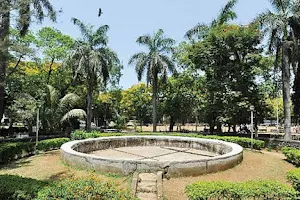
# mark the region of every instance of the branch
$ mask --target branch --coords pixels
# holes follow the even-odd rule
[[[20,63],[22,58],[24,57],[21,55],[18,60],[16,64],[12,70],[7,76],[8,77],[12,75],[14,73],[15,73]]]

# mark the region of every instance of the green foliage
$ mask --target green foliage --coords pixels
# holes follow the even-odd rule
[[[230,199],[239,199],[243,200],[252,199],[260,200],[275,199],[296,199],[298,193],[293,189],[288,186],[278,182],[274,181],[250,181],[248,182],[240,183],[218,182],[200,182],[189,185],[186,188],[186,192],[190,200],[194,200],[225,199],[229,200]]]
[[[60,148],[61,145],[65,143],[70,141],[70,139],[68,138],[55,138],[57,139],[53,139],[43,140],[38,143],[38,150],[45,151],[49,151],[51,150]]]
[[[104,181],[94,176],[89,176],[91,177],[76,179],[68,179],[61,182],[55,183],[48,187],[46,187],[40,191],[39,190],[38,196],[35,200],[42,200],[46,199],[50,200],[63,199],[74,199],[78,200],[95,199],[105,199],[126,200],[133,199],[129,193],[125,191],[116,188],[116,186],[112,183]]]
[[[38,191],[42,188],[46,186],[48,184],[45,182],[36,180],[28,178],[24,178],[19,176],[9,175],[0,175],[0,186],[1,184],[0,191],[0,195],[1,199],[25,200],[30,200],[37,196]]]
[[[295,148],[286,147],[282,149],[283,153],[287,158],[287,160],[297,166],[300,166],[300,150]]]
[[[139,83],[141,84],[134,85],[126,90],[122,90],[122,98],[120,104],[120,108],[124,114],[124,115],[128,120],[137,118],[136,119],[141,121],[141,123],[147,121],[149,122],[151,117],[151,88],[147,87],[145,83]]]
[[[34,149],[35,147],[34,143],[3,143],[5,144],[0,144],[0,163],[7,163],[15,159],[23,157],[25,155],[29,155],[34,153]]]
[[[168,136],[189,137],[219,140],[238,144],[245,148],[250,148],[251,146],[251,139],[249,138],[236,137],[226,136],[218,136],[210,135],[206,136],[195,134],[191,134],[171,133],[140,133],[137,135],[154,135],[161,136],[165,135]],[[102,133],[95,131],[88,133],[85,131],[81,130],[77,130],[71,134],[71,138],[72,140],[76,140],[101,137],[120,136],[125,136],[124,134],[120,133]],[[257,150],[261,150],[265,145],[264,141],[254,139],[253,142],[253,148]],[[126,134],[127,137],[131,134]]]
[[[257,75],[257,68],[261,67],[262,62],[259,62],[264,58],[260,55],[261,49],[257,47],[261,39],[261,35],[257,26],[253,25],[246,26],[230,25],[220,25],[211,29],[206,37],[202,40],[189,46],[185,46],[186,51],[190,53],[188,57],[193,64],[192,65],[183,58],[183,62],[197,69],[205,72],[204,94],[203,110],[202,108],[203,121],[210,124],[211,131],[216,125],[221,132],[221,124],[227,124],[234,127],[240,124],[249,124],[249,109],[250,105],[254,105],[256,110],[256,115],[255,119],[258,121],[263,119],[267,112],[267,107],[264,101],[264,94],[261,93],[255,79]]]
[[[294,169],[288,172],[287,175],[287,180],[291,183],[295,190],[298,190],[296,191],[300,192],[300,170],[299,168],[295,168],[297,169]]]
[[[7,163],[13,160],[26,156],[34,154],[35,148],[35,143],[31,142],[19,142],[17,143],[6,143],[0,144],[0,163]],[[71,139],[65,138],[55,138],[57,139],[52,139],[40,141],[38,144],[38,150],[43,151],[47,151],[60,148],[61,145],[69,141]]]

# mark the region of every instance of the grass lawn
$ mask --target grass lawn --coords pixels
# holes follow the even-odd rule
[[[241,164],[233,168],[226,171],[222,172],[195,177],[173,178],[169,180],[164,180],[163,187],[164,185],[164,194],[167,199],[188,199],[184,192],[186,185],[199,181],[221,181],[219,180],[234,182],[242,182],[252,180],[276,180],[286,184],[286,172],[296,167],[284,160],[285,158],[283,154],[272,152],[262,151],[264,152],[252,152],[245,150],[244,153],[244,159]]]
[[[17,175],[21,176],[40,180],[51,181],[57,181],[69,177],[85,177],[94,173],[90,171],[75,169],[64,164],[63,163],[60,158],[60,150],[55,150],[57,151],[52,151],[16,161],[9,164],[0,166],[0,174],[6,174]],[[106,181],[110,181],[112,180],[116,182],[122,189],[130,189],[131,177],[123,177],[115,175],[104,174],[96,173],[100,178]]]
[[[215,181],[222,180],[234,182],[239,182],[251,180],[277,180],[286,184],[286,172],[296,167],[285,161],[283,155],[278,153],[263,151],[262,153],[258,152],[252,152],[245,150],[244,153],[244,159],[242,163],[234,168],[223,172],[195,177],[173,178],[169,180],[164,180],[164,193],[167,199],[175,199],[173,200],[187,199],[184,190],[186,185],[199,181]],[[88,176],[93,172],[71,168],[65,165],[60,161],[59,151],[52,151],[43,154],[19,160],[8,165],[2,166],[0,168],[0,174],[7,174],[20,175],[26,177],[42,180],[59,180],[71,176],[79,177]],[[112,180],[117,182],[120,186],[120,188],[129,189],[130,185],[131,177],[126,177],[107,175],[97,173],[97,175],[107,181]]]

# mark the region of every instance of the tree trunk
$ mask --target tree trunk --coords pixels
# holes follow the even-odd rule
[[[158,88],[157,83],[158,85],[157,80],[158,82],[157,78],[157,74],[154,74],[152,88],[152,103],[153,109],[152,118],[153,128],[153,132],[156,132],[157,130],[157,92]]]
[[[283,41],[282,54],[282,74],[283,90],[283,94],[284,114],[284,130],[285,134],[284,139],[286,140],[290,140],[291,138],[291,119],[290,100],[290,75],[289,56],[289,45],[288,41]]]
[[[8,63],[8,57],[9,37],[10,16],[10,10],[9,8],[10,4],[10,0],[5,0],[1,2],[0,11],[0,121],[3,117],[4,112],[5,106],[4,108],[5,90],[5,84],[6,70]]]
[[[175,118],[171,116],[170,119],[170,121],[169,132],[173,132],[175,123],[174,119]]]
[[[87,112],[86,127],[86,131],[89,132],[91,131],[91,127],[92,115],[92,83],[90,81],[86,81],[88,82],[87,89]]]
[[[49,84],[51,75],[53,70],[52,67],[54,63],[54,60],[56,59],[52,58],[49,68],[47,79],[47,86]]]

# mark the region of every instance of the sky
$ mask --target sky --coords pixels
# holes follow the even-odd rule
[[[52,23],[46,20],[43,24],[33,26],[32,29],[37,30],[43,26],[48,26],[56,28],[64,33],[70,35],[74,38],[80,38],[80,33],[78,28],[71,23],[71,18],[74,17],[79,19],[84,22],[98,27],[105,24],[109,25],[110,29],[108,33],[109,39],[109,47],[113,49],[118,55],[124,66],[122,73],[123,75],[120,81],[120,86],[125,89],[139,82],[133,66],[128,66],[128,59],[134,54],[144,50],[135,42],[138,36],[148,34],[152,34],[159,29],[163,29],[166,35],[176,40],[178,43],[184,40],[184,34],[198,23],[209,23],[217,16],[222,6],[226,4],[227,0],[125,0],[50,0],[56,9],[62,11],[58,16],[57,23]],[[253,20],[257,15],[270,7],[269,0],[240,0],[234,10],[237,12],[238,18],[234,23],[243,24],[247,24]],[[102,8],[103,15],[99,18],[98,14],[98,8]]]

